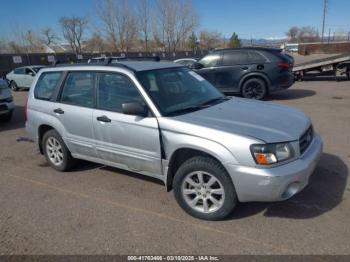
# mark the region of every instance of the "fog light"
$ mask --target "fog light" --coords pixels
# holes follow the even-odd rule
[[[289,198],[296,194],[299,190],[301,183],[299,182],[293,182],[288,185],[286,189],[283,193],[281,197],[285,199]]]

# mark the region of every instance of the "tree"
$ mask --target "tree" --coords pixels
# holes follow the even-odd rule
[[[188,0],[157,0],[157,33],[162,41],[168,52],[177,50],[183,40],[188,38],[192,31],[194,31],[198,25],[198,17],[194,10],[192,5],[192,1]]]
[[[231,37],[229,41],[229,47],[232,48],[236,48],[241,47],[241,43],[240,39],[239,39],[237,34],[234,32]]]
[[[62,29],[64,39],[69,43],[73,51],[77,54],[81,53],[82,51],[82,39],[87,26],[87,21],[85,18],[81,17],[71,16],[73,17],[61,17],[59,21],[60,24]]]
[[[188,41],[188,47],[193,51],[195,51],[197,49],[198,45],[198,39],[195,33],[193,31],[192,34],[189,36]]]
[[[104,30],[107,34],[107,38],[110,45],[116,52],[119,49],[124,52],[127,52],[131,49],[137,35],[137,21],[134,8],[133,10],[129,5],[129,2],[126,0],[102,0],[98,2],[98,16],[104,26]]]
[[[48,46],[53,43],[57,40],[58,40],[58,38],[54,31],[49,27],[47,27],[42,29],[41,34],[42,35],[41,38],[43,43]]]
[[[298,27],[294,26],[290,28],[286,34],[290,41],[296,41],[300,30]]]
[[[85,50],[89,52],[102,52],[106,50],[105,43],[103,39],[99,33],[95,32],[94,32],[91,38],[86,41],[84,49]]]
[[[206,49],[209,50],[222,46],[222,42],[223,37],[221,33],[222,32],[214,31],[201,31],[200,34],[200,45],[202,49]]]
[[[142,39],[144,45],[144,49],[147,53],[149,50],[149,45],[151,29],[152,19],[150,9],[150,1],[148,0],[140,0],[139,4],[137,7],[137,13],[139,20],[139,27]]]
[[[295,42],[295,41],[302,42],[311,42],[320,41],[320,38],[318,30],[317,31],[314,27],[306,26],[300,28],[295,26],[294,26],[290,28],[286,34],[288,37],[290,41]]]

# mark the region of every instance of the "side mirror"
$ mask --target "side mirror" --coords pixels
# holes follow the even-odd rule
[[[35,75],[33,72],[29,72],[28,75],[32,76],[36,76]]]
[[[200,69],[204,67],[203,65],[198,62],[194,62],[190,67],[192,69]]]
[[[148,114],[148,107],[138,102],[130,102],[128,103],[123,103],[122,106],[122,110],[123,114],[139,116],[146,117]]]

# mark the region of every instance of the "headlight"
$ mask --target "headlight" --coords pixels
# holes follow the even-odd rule
[[[257,164],[264,165],[268,165],[276,163],[285,161],[294,157],[295,156],[293,148],[290,143],[278,143],[276,144],[255,144],[250,147],[253,156]]]

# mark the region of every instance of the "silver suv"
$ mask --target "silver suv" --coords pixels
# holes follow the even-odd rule
[[[276,201],[288,199],[304,188],[320,157],[322,150],[322,142],[319,136],[314,133],[310,120],[303,112],[284,106],[238,98],[230,98],[226,97],[200,76],[186,67],[166,62],[136,62],[125,61],[111,64],[60,66],[41,69],[30,90],[28,100],[26,129],[52,167],[60,171],[66,171],[73,167],[77,159],[83,159],[132,171],[159,179],[166,185],[167,190],[173,189],[177,201],[184,210],[194,217],[210,220],[219,220],[229,215],[239,201]]]

